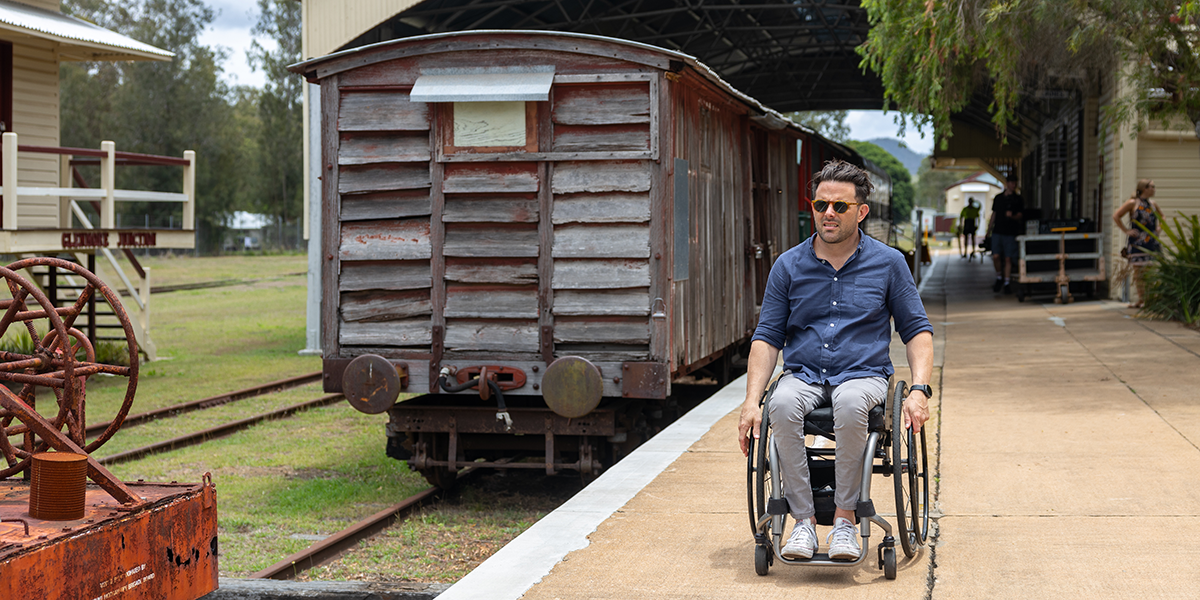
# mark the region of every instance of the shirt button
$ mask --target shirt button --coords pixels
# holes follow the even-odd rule
[[[823,373],[827,371],[826,369],[822,369],[822,371]]]
[[[835,326],[834,323],[829,323],[831,324],[828,326],[833,327]]]
[[[837,303],[835,300],[833,303],[834,307],[835,305],[836,307]]]
[[[838,278],[836,277],[833,278],[834,281],[838,281]]]
[[[824,347],[827,348],[828,348],[829,345],[828,344],[824,344]]]

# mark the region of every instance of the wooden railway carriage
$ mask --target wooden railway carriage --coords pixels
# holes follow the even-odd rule
[[[678,378],[715,365],[723,375],[756,326],[758,303],[773,259],[798,242],[797,138],[811,133],[733,89],[693,57],[643,44],[594,36],[534,31],[476,31],[400,39],[322,57],[291,67],[321,87],[323,191],[322,341],[326,390],[347,392],[353,405],[367,412],[389,411],[389,454],[406,458],[432,480],[442,482],[467,460],[499,465],[517,455],[544,456],[544,462],[506,465],[594,471],[606,453],[638,436]],[[443,393],[440,376],[452,387],[471,386],[455,394]],[[400,391],[427,395],[393,404]]]

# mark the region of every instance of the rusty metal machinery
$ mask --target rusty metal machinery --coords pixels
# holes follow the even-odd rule
[[[200,484],[126,484],[90,455],[117,432],[131,409],[138,381],[138,347],[132,326],[118,295],[97,276],[76,263],[54,258],[38,257],[18,261],[0,268],[7,296],[0,292],[0,339],[29,337],[14,350],[0,352],[0,479],[0,573],[0,597],[24,596],[51,598],[98,597],[195,599],[215,589],[217,582],[215,490],[207,473]],[[128,352],[128,366],[100,363],[94,342],[74,325],[97,301],[108,304],[125,337],[121,343]],[[116,377],[125,390],[114,416],[89,441],[86,390],[90,379],[101,374]],[[47,269],[49,282],[62,275],[77,283],[78,297],[60,306],[22,273],[37,269]],[[54,469],[55,462],[79,467]],[[86,480],[79,476],[86,467]]]

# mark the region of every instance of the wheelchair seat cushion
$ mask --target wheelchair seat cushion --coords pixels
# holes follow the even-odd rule
[[[833,409],[830,404],[826,404],[808,413],[805,418],[805,434],[819,435],[833,440],[834,424]],[[885,409],[883,403],[873,407],[868,415],[868,432],[884,431],[884,420]]]

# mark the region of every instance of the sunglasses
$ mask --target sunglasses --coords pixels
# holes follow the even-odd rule
[[[835,212],[839,214],[843,214],[848,210],[850,205],[857,205],[862,203],[853,202],[836,201],[832,203]],[[816,212],[821,213],[825,212],[831,203],[825,200],[816,200],[811,204]]]

